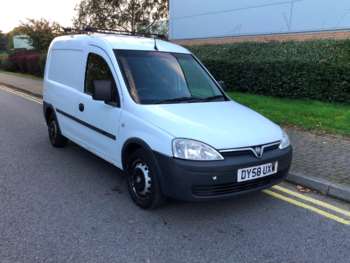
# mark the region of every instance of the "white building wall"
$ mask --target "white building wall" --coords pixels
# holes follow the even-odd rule
[[[255,35],[317,31],[350,29],[350,0],[240,0],[170,0],[170,11],[169,32],[170,38],[175,40],[231,36]]]

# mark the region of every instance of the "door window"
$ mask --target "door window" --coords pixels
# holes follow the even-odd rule
[[[96,80],[110,80],[113,84],[113,96],[114,100],[113,102],[117,103],[119,100],[118,96],[117,89],[113,76],[109,67],[106,61],[100,56],[96,54],[92,53],[90,53],[88,57],[88,59],[86,69],[86,74],[84,92],[90,95],[92,95],[93,89],[93,81]]]

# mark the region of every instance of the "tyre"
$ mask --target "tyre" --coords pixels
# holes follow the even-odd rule
[[[135,204],[144,209],[153,209],[158,207],[164,203],[165,199],[162,194],[159,182],[160,173],[158,168],[156,162],[151,154],[145,150],[139,149],[130,155],[128,163],[127,174],[127,184],[129,193],[131,197]]]
[[[51,115],[48,121],[48,129],[49,139],[53,147],[61,148],[63,147],[67,144],[68,140],[68,139],[61,134],[58,123],[56,118],[52,116]]]

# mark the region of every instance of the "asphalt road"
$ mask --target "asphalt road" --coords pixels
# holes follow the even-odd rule
[[[144,211],[135,206],[129,198],[121,173],[111,165],[72,143],[63,149],[55,149],[50,146],[40,104],[0,90],[0,262],[201,262],[327,262],[348,263],[350,254],[350,225],[346,225],[304,208],[276,198],[261,192],[224,201],[205,203],[186,203],[172,201],[166,206],[154,211]],[[350,205],[314,194],[312,197],[348,210]],[[284,187],[295,188],[285,184]]]

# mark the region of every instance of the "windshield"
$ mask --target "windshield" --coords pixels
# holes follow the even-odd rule
[[[115,53],[128,86],[129,91],[132,97],[137,103],[144,104],[178,103],[182,103],[226,100],[226,98],[211,78],[198,62],[189,54],[167,53],[166,52],[152,51],[116,50]]]

